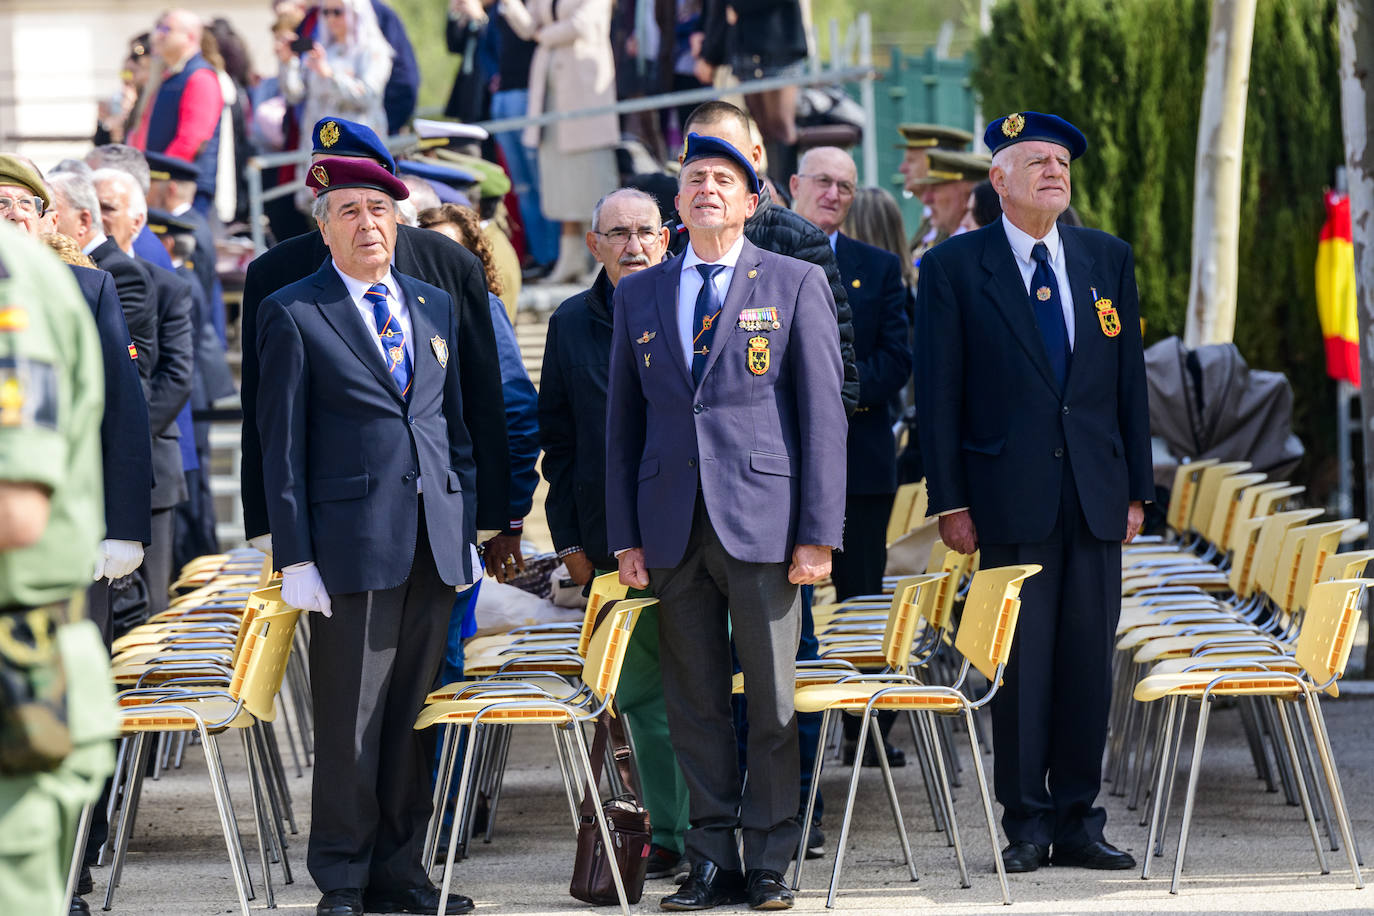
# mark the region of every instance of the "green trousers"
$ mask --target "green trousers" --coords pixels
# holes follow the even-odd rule
[[[678,853],[684,851],[684,836],[689,820],[687,788],[670,741],[659,663],[659,607],[655,605],[642,610],[627,648],[616,697],[616,705],[629,722],[642,792],[641,802],[649,812],[653,843]],[[652,597],[651,591],[630,589],[627,597]]]

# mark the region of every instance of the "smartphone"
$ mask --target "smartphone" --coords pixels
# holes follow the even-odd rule
[[[292,41],[289,48],[296,54],[303,54],[312,50],[314,46],[314,41],[312,37],[306,35],[299,36]]]

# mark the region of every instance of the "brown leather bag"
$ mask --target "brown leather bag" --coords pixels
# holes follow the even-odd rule
[[[608,856],[597,822],[594,805],[600,802],[599,795],[590,791],[584,793],[580,809],[576,856],[569,894],[577,899],[595,905],[619,905],[611,868],[619,868],[627,900],[631,904],[638,903],[642,894],[651,839],[649,813],[640,803],[633,754],[621,720],[605,711],[598,719],[590,755],[594,780],[599,786],[608,742],[626,793],[609,799],[602,804],[614,848],[612,856]]]

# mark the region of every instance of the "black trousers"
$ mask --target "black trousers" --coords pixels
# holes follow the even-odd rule
[[[1072,473],[1066,462],[1059,520],[1046,540],[1027,544],[981,544],[981,566],[990,567],[1037,562],[1044,570],[1023,583],[1019,620],[1002,686],[992,703],[995,794],[1004,811],[1002,823],[1008,839],[1070,849],[1103,839],[1106,811],[1094,803],[1099,792],[1111,691],[1111,665],[1115,629],[1120,613],[1120,542],[1096,539],[1083,516]]]
[[[175,506],[164,509],[154,509],[151,514],[151,542],[146,549],[143,562],[138,572],[148,589],[148,610],[143,619],[166,610],[169,604],[169,588],[173,573],[174,523]]]
[[[708,860],[729,871],[742,867],[733,832],[742,827],[744,868],[785,872],[800,839],[797,811],[800,778],[797,724],[794,709],[795,662],[800,630],[799,587],[787,582],[788,563],[748,563],[731,557],[721,544],[698,493],[690,538],[682,561],[676,568],[650,568],[650,582],[660,605],[659,627],[660,663],[671,740],[688,787],[690,826],[685,837],[685,848],[694,861]],[[748,782],[742,791],[731,705],[732,639],[744,676],[749,718],[747,742]]]
[[[837,599],[841,601],[854,596],[880,593],[886,564],[886,533],[896,493],[874,494],[851,494],[846,495],[843,551],[832,554],[832,581],[835,586]],[[852,741],[857,740],[860,721],[858,717],[845,715],[843,719],[845,737]],[[883,735],[888,735],[896,716],[895,712],[879,713],[878,723]]]
[[[407,581],[389,590],[331,595],[332,617],[311,619],[310,663],[315,731],[312,820],[307,856],[308,870],[321,891],[370,887],[380,892],[425,886],[429,882],[422,861],[424,834],[432,807],[429,767],[434,741],[431,729],[418,733],[412,728],[443,656],[455,589],[442,581],[436,569],[421,506],[413,564]]]

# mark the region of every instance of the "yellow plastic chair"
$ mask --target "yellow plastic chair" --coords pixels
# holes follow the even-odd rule
[[[887,774],[886,756],[876,731],[870,732],[870,723],[878,711],[891,710],[963,715],[1004,903],[1011,901],[1000,854],[990,795],[978,745],[978,732],[974,712],[988,703],[999,688],[1012,643],[1020,606],[1020,590],[1024,580],[1042,569],[1038,564],[979,569],[968,591],[954,646],[964,658],[959,676],[951,686],[919,684],[912,677],[894,674],[856,675],[835,683],[801,687],[796,693],[797,712],[822,712],[822,735],[837,712],[862,714],[859,748],[872,736],[879,763]],[[833,908],[847,844],[863,754],[856,752],[826,905]],[[983,674],[991,685],[983,696],[972,701],[962,692],[971,667]],[[952,807],[948,812],[962,887],[971,886]],[[896,794],[888,781],[889,797],[913,880],[915,872]],[[818,754],[807,811],[808,820],[812,814],[823,761]],[[792,883],[799,890],[805,848],[799,848]],[[937,770],[947,797],[952,790],[941,758]]]
[[[158,687],[125,691],[119,695],[121,733],[134,742],[129,765],[127,786],[115,841],[115,851],[104,908],[110,909],[126,856],[149,750],[148,735],[167,732],[196,732],[201,739],[213,794],[227,848],[240,907],[244,916],[249,914],[250,881],[216,738],[227,729],[240,729],[248,762],[253,809],[268,906],[275,906],[268,865],[268,845],[273,842],[262,819],[264,768],[261,745],[250,738],[248,728],[258,722],[271,722],[276,716],[275,702],[290,655],[299,611],[282,603],[278,586],[256,591],[249,602],[253,617],[245,629],[227,689],[213,690]]]
[[[1319,701],[1321,692],[1335,693],[1336,684],[1344,672],[1355,637],[1366,580],[1335,580],[1314,585],[1294,658],[1303,670],[1298,674],[1286,667],[1263,667],[1247,661],[1239,670],[1222,666],[1148,676],[1135,687],[1134,696],[1140,703],[1168,699],[1159,761],[1169,760],[1172,747],[1174,763],[1159,766],[1142,877],[1148,879],[1152,854],[1162,855],[1163,833],[1188,701],[1198,702],[1199,710],[1181,827],[1170,892],[1177,894],[1183,868],[1212,699],[1219,696],[1275,698],[1287,750],[1298,780],[1299,794],[1322,874],[1328,871],[1285,703],[1304,703],[1356,887],[1363,887],[1349,815]]]
[[[610,609],[589,643],[581,680],[589,687],[592,701],[578,707],[533,689],[509,685],[507,694],[487,694],[437,702],[425,707],[414,726],[417,730],[438,725],[445,726],[441,757],[442,782],[447,785],[455,760],[454,749],[462,729],[494,724],[510,726],[535,725],[552,726],[574,826],[579,821],[573,789],[577,785],[597,796],[600,790],[595,782],[581,725],[612,709],[627,645],[641,609],[656,602],[653,598],[620,600]],[[449,889],[459,833],[457,826],[471,787],[477,741],[469,740],[453,809],[455,828],[451,830],[441,883],[439,912],[442,916]],[[598,827],[606,849],[614,848],[601,803],[595,806]],[[629,906],[619,869],[611,869],[622,912],[628,916]],[[442,812],[436,809],[433,821],[442,820]],[[570,767],[564,762],[577,761]]]
[[[886,543],[890,544],[906,533],[912,526],[912,516],[913,510],[925,488],[925,481],[903,484],[898,487],[889,519],[887,530]],[[919,521],[920,516],[914,520]]]

